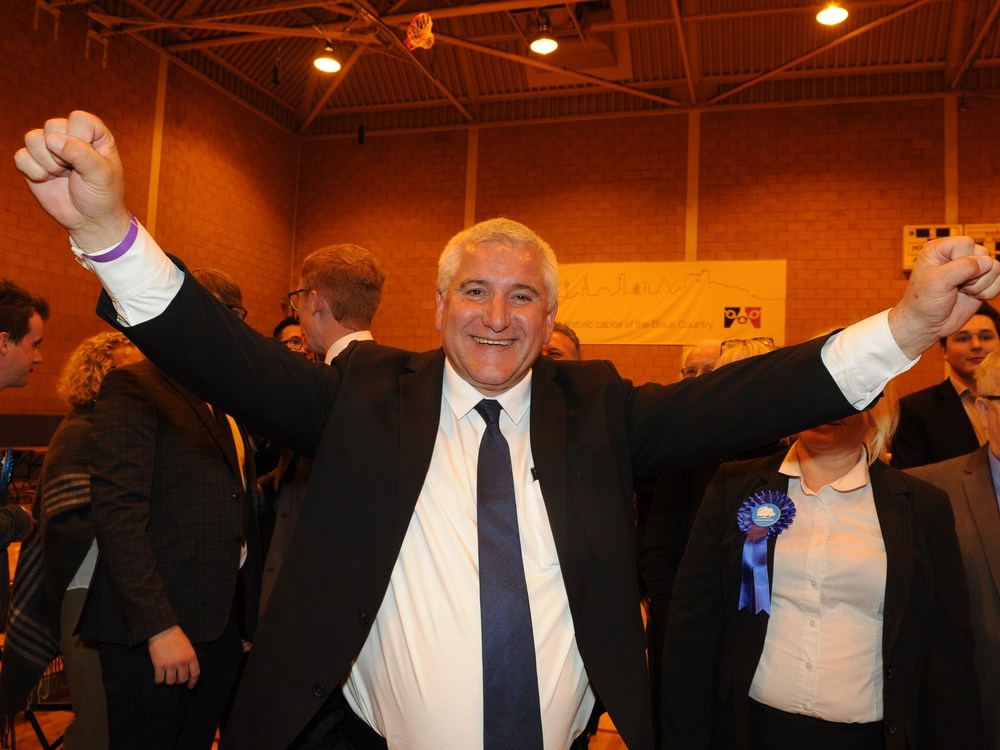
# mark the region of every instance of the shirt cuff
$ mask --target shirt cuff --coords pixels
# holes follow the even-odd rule
[[[114,246],[89,253],[84,252],[71,243],[72,249],[79,263],[97,275],[112,301],[117,312],[118,322],[123,326],[128,327],[148,321],[163,312],[180,289],[184,279],[184,273],[166,256],[146,230],[133,217],[129,232],[124,240]],[[135,235],[130,247],[128,243],[134,230]]]
[[[911,360],[900,350],[893,337],[888,323],[888,310],[848,327],[831,337],[824,345],[821,354],[824,363],[847,400],[857,409],[864,409],[878,396],[890,380],[914,366],[920,357]]]

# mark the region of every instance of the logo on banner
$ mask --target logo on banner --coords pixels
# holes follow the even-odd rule
[[[724,307],[724,328],[731,328],[734,324],[745,325],[749,323],[756,328],[761,328],[761,307]]]

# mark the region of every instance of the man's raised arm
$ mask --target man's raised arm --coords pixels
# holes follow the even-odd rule
[[[48,120],[42,128],[26,133],[24,147],[15,154],[16,167],[25,175],[29,188],[44,210],[69,232],[72,245],[80,262],[96,273],[113,301],[121,324],[131,326],[159,315],[175,294],[183,281],[183,274],[162,252],[152,239],[126,209],[124,195],[124,174],[113,136],[101,120],[89,113],[77,111],[67,117]]]

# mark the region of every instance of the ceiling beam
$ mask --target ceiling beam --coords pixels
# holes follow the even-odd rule
[[[756,76],[747,82],[713,97],[708,103],[714,104],[762,82],[774,78],[784,71],[820,55],[872,30],[892,21],[922,6],[938,0],[912,0],[907,5],[892,12],[870,23],[853,30],[833,41],[789,61],[771,70]]]
[[[689,52],[686,41],[682,16],[678,0],[670,0],[670,6],[676,32],[678,45],[688,89],[689,100],[692,104],[696,103],[698,99],[696,91],[695,73],[692,68]]]
[[[454,46],[461,47],[504,59],[550,72],[561,74],[565,76],[597,85],[601,87],[623,92],[671,106],[683,106],[682,102],[669,98],[585,73],[554,65],[520,55],[473,43],[457,38],[444,35],[434,34],[437,40]]]
[[[954,77],[951,82],[949,88],[953,90],[957,88],[959,82],[966,71],[972,64],[975,58],[982,46],[987,34],[992,31],[997,19],[1000,14],[1000,0],[995,0],[984,22],[977,33]]]
[[[303,134],[309,127],[319,114],[323,108],[336,91],[344,82],[348,73],[365,51],[364,47],[356,47],[349,58],[344,64],[338,75],[332,80],[327,88],[313,106],[309,112],[303,119],[299,126],[299,134]]]
[[[443,82],[407,47],[394,30],[385,24],[365,0],[350,0],[364,20],[373,27],[382,30],[386,38],[404,58],[417,67],[463,116],[468,122],[476,121],[473,116]]]

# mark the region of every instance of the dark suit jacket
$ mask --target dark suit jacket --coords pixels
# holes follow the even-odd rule
[[[900,414],[898,427],[892,442],[891,461],[893,467],[901,469],[933,463],[968,453],[979,447],[978,439],[961,400],[950,381],[946,379],[943,383],[912,393],[900,399]]]
[[[95,457],[92,463],[92,520],[98,541],[99,559],[82,619],[81,632],[103,642],[136,645],[178,623],[192,643],[212,642],[222,635],[232,610],[239,577],[247,606],[243,628],[247,636],[252,635],[256,615],[260,565],[253,511],[248,536],[248,555],[242,575],[238,577],[243,531],[244,490],[233,439],[215,420],[206,402],[184,389],[149,362],[113,369],[104,381],[94,414]],[[252,474],[247,487],[255,487]]]
[[[924,748],[973,750],[983,745],[967,591],[952,514],[946,498],[938,489],[877,462],[869,467],[875,504],[886,550],[887,564],[883,629],[883,723],[887,750]],[[744,538],[736,523],[737,511],[746,498],[763,489],[786,492],[789,478],[778,474],[783,455],[721,466],[706,494],[675,583],[663,663],[664,748],[738,750],[747,744],[748,694],[764,645],[769,615],[738,608]],[[773,571],[776,537],[768,540],[768,568]]]
[[[352,345],[328,367],[307,361],[253,332],[187,278],[174,301],[155,319],[128,329],[128,334],[151,358],[196,392],[282,444],[316,460],[293,545],[261,623],[223,743],[227,748],[285,748],[344,677],[368,634],[386,589],[428,467],[439,426],[444,352],[415,354],[364,342]],[[714,374],[668,386],[633,386],[604,361],[562,363],[542,358],[534,366],[531,387],[531,448],[552,529],[582,657],[592,684],[631,750],[652,748],[652,724],[638,592],[632,486],[634,474],[655,475],[693,461],[730,454],[852,411],[819,358],[820,340],[721,368]],[[117,316],[105,294],[99,310],[111,322]],[[777,401],[792,408],[768,408]]]
[[[932,465],[913,469],[909,472],[942,488],[948,493],[955,516],[955,523],[968,582],[975,644],[975,660],[981,688],[985,725],[986,747],[996,750],[1000,747],[1000,712],[997,708],[1000,697],[1000,510],[993,484],[987,445],[970,454]]]

